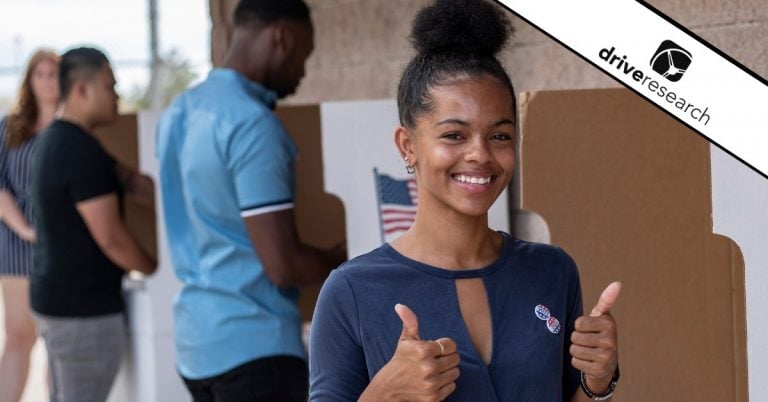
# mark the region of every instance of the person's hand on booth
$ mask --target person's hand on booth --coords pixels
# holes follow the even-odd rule
[[[155,192],[154,183],[150,177],[141,173],[135,169],[121,163],[116,163],[116,171],[125,191],[126,195],[139,204],[143,206],[153,208],[155,203]]]

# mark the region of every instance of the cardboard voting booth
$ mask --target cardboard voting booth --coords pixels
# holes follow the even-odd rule
[[[763,208],[743,207],[753,215],[733,214],[734,207],[755,193],[768,199],[768,185],[763,181],[737,179],[745,173],[701,138],[624,89],[527,93],[520,96],[519,178],[508,196],[506,191],[489,212],[491,226],[529,240],[550,241],[566,249],[579,265],[586,309],[590,308],[609,281],[622,280],[625,287],[614,312],[618,322],[622,378],[614,401],[663,400],[737,402],[748,401],[747,350],[751,361],[766,361],[766,340],[746,336],[767,329],[758,288],[768,286],[768,278],[758,275],[768,260],[760,239],[768,238],[766,226],[750,222],[768,222]],[[407,175],[392,138],[398,120],[394,100],[380,100],[279,107],[277,113],[298,145],[296,217],[300,236],[308,243],[325,249],[346,240],[350,257],[369,251],[403,229],[391,222],[408,222],[408,212],[419,200],[414,196],[412,176]],[[174,368],[172,301],[180,285],[174,274],[164,233],[160,202],[154,209],[128,203],[126,215],[130,227],[142,244],[159,257],[159,272],[146,280],[126,282],[132,341],[110,401],[175,401],[189,398]],[[154,130],[159,112],[143,112],[138,116],[123,116],[115,127],[102,129],[97,135],[116,158],[158,180]],[[303,319],[310,320],[317,295],[318,287],[303,290],[300,306]],[[713,231],[713,216],[718,227],[738,237],[740,244]],[[390,207],[405,215],[384,213]],[[753,318],[747,333],[747,311]],[[735,192],[729,181],[741,184]]]
[[[613,314],[618,322],[622,378],[615,401],[667,400],[696,401],[747,401],[744,265],[739,247],[730,239],[713,233],[710,146],[704,139],[625,89],[527,93],[521,96],[521,208],[535,211],[547,222],[553,242],[568,251],[579,265],[586,312],[593,306],[603,288],[613,280],[621,280],[625,286]]]
[[[115,125],[97,130],[96,135],[108,152],[118,161],[137,169],[154,180],[156,187],[155,195],[156,199],[155,208],[151,208],[135,203],[128,197],[125,201],[125,220],[131,232],[141,245],[158,259],[158,271],[146,279],[125,279],[124,288],[130,335],[122,366],[110,395],[109,402],[156,401],[169,401],[184,400],[188,394],[175,369],[175,354],[173,342],[172,301],[180,286],[173,273],[162,221],[162,205],[159,198],[157,161],[155,155],[155,127],[159,112],[143,112],[138,115],[121,115]]]

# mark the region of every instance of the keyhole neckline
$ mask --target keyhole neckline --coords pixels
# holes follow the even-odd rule
[[[431,275],[449,279],[462,279],[488,276],[505,265],[511,254],[512,248],[511,244],[513,239],[510,235],[501,231],[497,231],[502,237],[502,248],[498,258],[493,262],[485,267],[473,269],[459,270],[450,269],[432,266],[410,258],[400,253],[396,250],[388,243],[382,244],[382,250],[389,256],[405,266],[419,271]]]

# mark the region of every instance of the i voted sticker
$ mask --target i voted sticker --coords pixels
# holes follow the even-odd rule
[[[541,320],[548,320],[550,317],[550,312],[548,308],[545,306],[540,304],[535,307],[535,313],[537,317]]]
[[[548,307],[541,304],[535,305],[534,311],[537,318],[545,322],[547,329],[552,333],[556,335],[560,333],[561,329],[561,324],[557,318],[553,317]]]
[[[555,317],[551,317],[547,320],[546,324],[549,331],[554,334],[559,334],[561,327],[560,323]]]

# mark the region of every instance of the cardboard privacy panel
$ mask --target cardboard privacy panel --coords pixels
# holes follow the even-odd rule
[[[277,108],[276,113],[297,145],[298,153],[296,164],[296,184],[295,217],[300,238],[306,243],[313,246],[327,249],[345,241],[345,210],[340,200],[324,191],[323,165],[320,126],[320,108],[316,105],[306,106],[282,106]],[[311,319],[320,286],[302,288],[299,308],[304,322]]]
[[[148,279],[124,282],[130,338],[109,402],[123,402],[138,400],[150,402],[166,400],[176,400],[187,393],[175,370],[175,352],[172,335],[172,301],[179,287],[168,257],[168,251],[162,228],[161,205],[147,206],[133,201],[130,197],[126,197],[124,210],[126,226],[143,248],[158,259],[158,271]],[[121,163],[138,170],[155,180],[156,200],[159,193],[157,186],[157,165],[155,155],[154,129],[159,113],[143,112],[141,116],[133,115],[121,115],[113,125],[100,128],[94,133],[107,151]]]
[[[139,146],[137,116],[133,114],[120,115],[117,121],[112,125],[100,128],[94,133],[109,154],[119,162],[134,169],[139,170]],[[133,201],[130,197],[126,197],[124,206],[125,222],[129,229],[141,246],[157,259],[156,213],[154,208]]]
[[[568,251],[579,264],[586,312],[592,308],[603,288],[613,280],[622,280],[624,288],[613,313],[619,325],[620,361],[622,376],[614,401],[691,401],[702,402],[747,401],[746,344],[744,265],[739,248],[732,240],[712,233],[710,143],[626,89],[532,92],[521,95],[522,152],[520,156],[522,208],[539,213],[549,226],[552,242]]]

